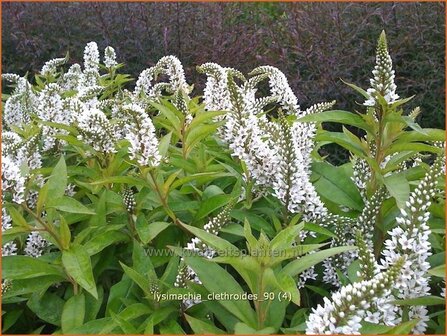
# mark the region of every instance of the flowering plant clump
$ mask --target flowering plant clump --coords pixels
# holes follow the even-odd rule
[[[415,122],[420,110],[405,111],[405,104],[412,98],[400,98],[384,32],[379,39],[371,87],[366,90],[347,84],[364,97],[356,112],[337,110],[335,101],[319,102],[302,109],[283,72],[272,66],[259,66],[248,74],[213,63],[200,64],[196,70],[207,78],[203,92],[196,92],[186,78],[182,64],[174,55],[161,58],[154,66],[142,71],[136,81],[124,74],[114,49],[108,46],[102,53],[95,42],[87,43],[82,64],[69,64],[69,56],[48,61],[34,77],[4,73],[2,148],[2,333],[123,334],[305,334],[444,334],[445,320],[445,130],[422,128]],[[334,143],[350,151],[351,161],[339,167],[329,164],[319,149]],[[343,123],[342,132],[326,131],[323,123]]]

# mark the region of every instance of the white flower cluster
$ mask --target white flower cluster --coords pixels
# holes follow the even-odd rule
[[[8,242],[2,246],[2,256],[7,256],[16,255],[17,253],[17,246],[15,242],[11,241],[12,242]],[[2,206],[2,232],[3,232],[11,228],[12,228],[12,220],[3,204]]]
[[[117,65],[115,49],[112,47],[109,46],[105,48],[104,55],[104,64],[107,68],[111,68]]]
[[[357,241],[361,266],[360,277],[373,279],[363,280],[360,284],[374,282],[378,277],[395,269],[396,273],[394,279],[390,282],[397,294],[386,289],[390,287],[380,285],[372,291],[376,296],[354,304],[348,308],[352,311],[350,320],[340,319],[340,314],[333,314],[337,306],[345,300],[350,301],[353,295],[345,293],[353,289],[351,285],[342,287],[340,291],[332,296],[332,300],[325,299],[324,307],[318,306],[309,317],[307,333],[311,334],[336,333],[344,333],[353,334],[358,333],[362,319],[369,322],[394,326],[402,321],[402,309],[390,302],[396,299],[406,299],[420,297],[429,295],[430,291],[427,272],[430,267],[427,259],[431,254],[431,246],[429,241],[430,229],[427,223],[430,214],[428,209],[435,194],[437,179],[445,173],[444,168],[445,155],[438,157],[430,170],[412,193],[411,193],[405,209],[401,209],[401,215],[396,218],[397,226],[388,232],[389,237],[384,244],[383,258],[378,264],[372,255],[368,252],[372,244],[368,230],[358,230],[358,234],[365,233],[368,238],[368,242]],[[428,316],[426,306],[410,306],[409,317],[420,320],[412,331],[417,334],[423,333],[427,326]],[[374,210],[366,204],[370,209],[362,214],[362,220],[371,223],[369,214],[374,214]],[[376,206],[380,203],[379,196],[371,201],[372,207]],[[379,294],[376,289],[385,289]],[[395,266],[400,263],[398,270]]]
[[[243,161],[247,169],[259,188],[264,189],[272,189],[275,195],[291,213],[304,212],[304,219],[308,221],[326,217],[327,210],[317,194],[315,189],[310,180],[311,153],[314,147],[313,140],[315,136],[316,128],[314,123],[303,123],[295,121],[291,126],[284,118],[280,118],[278,123],[269,121],[264,112],[264,106],[273,103],[278,103],[284,111],[298,118],[307,114],[318,113],[330,108],[336,102],[317,104],[304,111],[300,110],[296,97],[293,93],[283,73],[277,69],[269,66],[257,68],[251,72],[252,77],[247,81],[244,76],[234,69],[221,67],[213,63],[206,63],[199,67],[199,71],[208,75],[204,101],[207,110],[219,109],[228,111],[225,117],[225,123],[219,130],[218,134],[228,145],[234,156]],[[269,80],[271,95],[266,97],[256,98],[257,85],[265,79]],[[316,278],[315,269],[311,268],[300,275],[299,286],[303,287],[306,280]],[[242,85],[237,85],[234,80],[234,76],[242,81]],[[303,240],[307,235],[307,231],[301,231],[300,236]]]
[[[99,67],[100,57],[98,47],[96,43],[97,42],[89,42],[86,46],[84,50],[84,66],[85,70],[89,71],[91,70],[98,71]]]
[[[374,77],[370,81],[371,87],[367,91],[369,98],[364,103],[365,106],[373,106],[377,105],[377,94],[380,94],[388,104],[391,104],[400,98],[396,93],[396,86],[394,82],[395,77],[395,73],[392,67],[392,60],[389,54],[387,44],[385,33],[383,31],[379,38],[376,55],[376,64],[374,69],[372,72]]]
[[[155,129],[150,118],[142,107],[148,102],[142,99],[134,101],[135,96],[125,90],[123,94],[127,105],[123,106],[110,99],[102,100],[98,97],[104,88],[100,85],[100,56],[96,42],[89,42],[84,51],[84,67],[74,63],[65,74],[57,76],[56,68],[67,60],[65,59],[55,59],[46,63],[42,70],[42,74],[56,74],[56,82],[45,83],[41,91],[34,92],[31,85],[26,79],[14,74],[6,74],[2,78],[16,84],[5,105],[4,120],[4,131],[16,127],[20,128],[28,127],[31,117],[38,119],[44,123],[37,123],[41,133],[35,139],[37,145],[34,156],[28,158],[27,166],[24,172],[40,167],[40,150],[47,151],[61,148],[66,142],[59,137],[69,134],[65,126],[74,127],[79,131],[78,139],[92,147],[94,151],[107,154],[116,152],[116,142],[124,138],[130,141],[129,151],[132,159],[136,160],[140,165],[158,165],[161,159],[158,150],[158,141],[155,135]],[[166,75],[170,77],[170,87],[178,93],[182,90],[188,93],[190,89],[186,82],[181,64],[175,57],[165,57],[151,70],[152,76]],[[22,202],[25,181],[19,170],[21,164],[14,166],[15,158],[23,156],[15,152],[14,159],[4,160],[3,164],[11,168],[2,175],[8,181],[5,185],[15,192],[16,201]],[[104,66],[110,68],[117,65],[113,47],[107,47],[104,52]],[[186,110],[184,102],[179,97],[176,101]],[[31,191],[28,196],[35,198]],[[87,151],[88,156],[93,154]]]
[[[367,244],[370,242],[365,241],[361,230],[356,231],[356,244],[358,247],[358,257],[360,268],[358,275],[361,279],[365,280],[369,280],[371,279],[380,272],[379,266],[374,256],[371,244]]]
[[[290,202],[288,208],[292,213],[303,212],[305,221],[311,221],[326,216],[327,210],[318,195],[315,188],[310,181],[311,152],[314,146],[313,140],[315,136],[316,129],[314,123],[306,123],[294,122],[291,128],[291,139],[284,139],[286,143],[291,141],[294,160],[288,163],[297,170],[294,174],[290,182],[290,189],[289,193],[291,197],[292,202]],[[333,106],[334,103],[324,103],[313,106],[302,114],[318,113],[328,109]],[[280,184],[285,182],[281,177],[276,182]],[[281,192],[282,187],[274,189],[276,193]],[[284,164],[281,158],[279,163]]]
[[[12,195],[12,201],[18,204],[24,203],[24,197],[26,178],[23,176],[19,166],[17,164],[10,156],[2,156],[2,192],[10,191]]]
[[[286,76],[278,69],[272,66],[261,66],[254,69],[249,75],[262,77],[266,76],[269,81],[271,96],[275,98],[279,102],[283,109],[285,113],[295,114],[301,111],[296,97],[289,85]]]
[[[27,255],[36,258],[41,257],[45,249],[48,245],[48,242],[43,238],[39,232],[34,231],[29,234],[27,239],[26,244],[24,251],[25,255]]]
[[[375,227],[378,214],[379,216],[381,206],[386,197],[387,193],[385,188],[381,188],[373,194],[371,198],[367,201],[363,210],[356,221],[355,228],[359,230],[365,238],[367,242],[369,248],[372,248],[372,244]]]
[[[130,143],[129,151],[131,159],[137,160],[138,164],[142,166],[158,166],[161,160],[161,156],[158,150],[158,141],[155,134],[155,128],[150,118],[140,106],[135,104],[129,104],[124,106],[123,107],[123,112],[126,119],[126,124],[125,128],[126,138]]]
[[[106,115],[99,108],[92,108],[90,109],[86,109],[79,115],[78,122],[78,127],[80,134],[78,135],[78,139],[91,146],[98,152],[108,153],[112,153],[116,152],[115,145],[117,138],[116,139],[117,131],[115,126],[108,120]]]
[[[67,111],[63,109],[63,102],[61,96],[61,92],[62,88],[56,83],[49,83],[42,91],[38,98],[39,102],[37,109],[37,115],[42,121],[57,123],[67,125],[71,124],[71,115],[67,113]],[[53,149],[55,147],[57,138],[55,136],[60,133],[64,134],[68,134],[68,132],[51,126],[44,125],[42,128],[42,133],[44,140],[43,150],[46,151]]]
[[[229,111],[231,107],[231,103],[228,88],[228,72],[235,69],[221,67],[221,66],[215,63],[205,63],[197,68],[200,73],[204,73],[208,74],[206,84],[204,90],[204,96],[203,96],[205,107],[208,111]]]
[[[381,268],[386,268],[398,258],[403,255],[407,256],[407,260],[404,265],[399,280],[400,284],[397,299],[406,299],[419,297],[429,295],[430,289],[428,282],[430,277],[426,274],[430,266],[427,259],[431,254],[431,245],[429,241],[430,229],[427,224],[430,214],[428,210],[432,199],[435,195],[437,179],[446,173],[443,169],[445,157],[440,155],[424,178],[410,195],[409,199],[406,203],[406,209],[401,209],[401,215],[395,219],[399,225],[387,233],[391,236],[385,242],[385,249],[382,253]],[[428,317],[426,308],[422,306],[411,306],[409,314],[410,318],[421,319],[413,331],[416,333],[423,333],[427,326]]]
[[[57,69],[57,67],[63,65],[68,60],[65,58],[57,58],[50,60],[45,63],[40,72],[42,76],[50,75],[54,75]]]
[[[275,172],[275,168],[279,162],[274,145],[273,140],[267,136],[262,127],[262,120],[256,116],[257,112],[255,109],[255,91],[247,86],[241,88],[234,85],[234,95],[232,98],[232,108],[226,117],[226,122],[221,133],[224,141],[228,144],[233,153],[232,155],[240,159],[246,164],[247,168],[251,175],[260,186],[273,186]]]
[[[34,136],[27,140],[22,138],[16,133],[8,131],[4,131],[2,139],[2,192],[8,191],[11,192],[13,202],[21,204],[25,199],[25,186],[30,178],[34,175],[33,171],[42,167],[42,163],[41,158],[41,154],[38,147],[38,137]],[[39,184],[42,176],[38,175],[35,178],[35,182]],[[30,196],[28,193],[26,201]]]
[[[158,61],[156,65],[141,72],[137,81],[134,93],[137,95],[143,91],[149,98],[158,98],[164,89],[165,90],[172,94],[182,91],[189,95],[191,90],[190,86],[187,84],[182,64],[176,56],[165,56]],[[157,77],[163,75],[168,76],[169,82],[162,82],[152,85],[152,81],[156,81]]]
[[[11,74],[2,75],[2,78],[15,84],[16,86],[8,99],[6,100],[2,116],[4,123],[3,127],[11,128],[12,126],[21,127],[21,126],[29,123],[31,119],[31,115],[35,114],[37,106],[37,96],[33,91],[31,85],[26,78]]]
[[[304,212],[306,219],[324,216],[327,212],[310,181],[310,172],[311,154],[315,132],[315,125],[311,123],[301,123],[296,121],[291,125],[272,122],[267,119],[263,110],[266,104],[276,101],[287,113],[298,117],[311,113],[318,113],[331,107],[333,103],[318,104],[305,111],[300,110],[296,97],[291,90],[283,73],[274,67],[267,66],[254,69],[251,73],[252,77],[247,81],[235,70],[228,68],[224,68],[212,63],[206,63],[198,69],[208,75],[205,99],[205,106],[209,111],[217,108],[229,110],[225,118],[226,122],[219,133],[232,151],[234,155],[244,162],[251,176],[260,188],[273,188],[274,193],[292,213]],[[271,91],[271,95],[267,97],[256,98],[257,84],[268,78]],[[243,85],[237,85],[234,80],[234,76],[242,80]]]
[[[174,95],[172,102],[175,107],[185,115],[185,123],[189,123],[192,119],[192,115],[187,107],[187,100],[189,100],[189,94],[192,90],[192,87],[187,84],[182,64],[177,57],[171,55],[163,57],[158,61],[156,65],[141,72],[137,81],[132,97],[131,96],[133,102],[140,105],[144,108],[148,106],[150,100],[158,100],[164,92]],[[167,76],[169,80],[168,82],[159,82],[153,85],[152,82],[163,76]]]
[[[386,189],[381,188],[366,202],[361,214],[354,220],[351,218],[340,216],[333,216],[332,224],[335,235],[331,242],[331,247],[342,246],[355,245],[355,237],[353,233],[358,230],[366,240],[367,247],[373,249],[373,236],[375,229],[377,217],[380,211],[381,206],[387,194]],[[348,266],[358,257],[357,250],[345,252],[330,258],[324,261],[325,270],[323,280],[327,283],[337,286],[341,285],[335,269],[339,269],[343,274],[347,275]]]
[[[134,213],[136,206],[136,202],[134,194],[132,190],[133,189],[127,188],[123,191],[122,195],[123,199],[123,203],[126,209],[130,214]]]
[[[361,323],[363,319],[369,317],[368,312],[371,307],[371,303],[374,302],[390,293],[390,289],[397,278],[404,259],[399,259],[385,272],[379,273],[372,279],[359,282],[342,287],[339,291],[332,294],[331,299],[324,298],[324,305],[318,305],[317,308],[313,308],[307,322],[306,334],[360,334]]]
[[[351,160],[353,168],[353,175],[351,178],[354,183],[359,191],[362,198],[365,202],[367,200],[367,196],[366,192],[367,184],[371,179],[371,171],[369,166],[366,160],[353,156]]]

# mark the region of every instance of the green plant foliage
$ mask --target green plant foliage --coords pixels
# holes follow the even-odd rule
[[[294,334],[299,333],[378,334],[437,333],[444,327],[445,252],[445,131],[421,127],[416,120],[420,109],[406,110],[409,99],[398,97],[385,33],[380,34],[375,67],[369,90],[347,84],[364,98],[359,113],[339,109],[334,101],[318,103],[302,111],[285,75],[273,66],[260,66],[247,74],[209,62],[198,67],[198,72],[208,78],[202,96],[195,96],[177,57],[165,56],[133,80],[116,60],[114,48],[107,47],[102,59],[95,41],[86,45],[83,64],[66,65],[70,57],[49,60],[35,77],[4,74],[2,79],[11,86],[3,96],[2,163],[2,333],[17,334]],[[320,149],[327,144],[343,147],[350,155],[350,161],[337,167],[331,164]],[[343,125],[339,132],[322,128],[323,122]],[[273,4],[268,14],[281,19]]]

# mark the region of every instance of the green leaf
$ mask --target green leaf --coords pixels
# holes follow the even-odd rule
[[[92,185],[98,185],[115,183],[120,184],[126,184],[138,186],[146,186],[147,184],[144,180],[136,177],[130,176],[111,176],[113,177],[109,177],[96,181],[89,183]]]
[[[63,155],[60,159],[54,168],[51,175],[48,180],[48,194],[51,198],[52,201],[61,197],[65,194],[65,189],[67,185],[67,169]]]
[[[141,303],[134,303],[127,307],[119,313],[119,317],[120,317],[128,321],[133,320],[142,316],[150,314],[153,311],[149,307]]]
[[[219,237],[215,235],[198,228],[184,224],[181,225],[201,240],[206,244],[215,249],[219,254],[223,254],[228,255],[231,251],[238,252],[238,248],[226,240]]]
[[[19,227],[27,229],[31,229],[30,225],[27,222],[20,212],[14,207],[12,206],[8,206],[7,209],[8,212],[14,224],[15,224]]]
[[[324,197],[330,200],[336,200],[337,203],[362,212],[363,206],[363,202],[358,190],[353,182],[342,167],[335,167],[327,163],[322,163],[314,163],[312,166],[312,171],[317,175],[317,179],[314,183],[317,189],[317,192]]]
[[[199,125],[205,124],[204,123],[204,122],[208,121],[218,116],[223,115],[226,113],[223,111],[204,111],[198,115],[197,114],[188,126],[188,131],[189,131]]]
[[[174,306],[167,306],[158,309],[154,311],[151,317],[152,317],[153,323],[154,326],[167,319],[169,319],[169,316],[173,314],[174,313],[178,313],[178,308]]]
[[[224,334],[227,333],[218,328],[213,325],[214,324],[203,322],[205,321],[200,320],[186,314],[184,315],[188,323],[195,334],[202,334],[200,335],[209,334]]]
[[[411,128],[415,131],[425,135],[428,136],[428,133],[423,129],[422,129],[420,125],[415,122],[408,116],[403,116],[402,118],[405,123]]]
[[[151,105],[158,109],[162,115],[166,117],[166,118],[170,123],[179,135],[180,135],[181,124],[181,120],[179,118],[176,114],[176,113],[166,106],[153,102],[151,102]]]
[[[427,271],[432,275],[438,277],[445,278],[446,271],[446,267],[444,263],[443,265],[438,266],[433,268]]]
[[[221,123],[218,123],[214,124],[210,124],[197,126],[190,131],[184,145],[187,150],[187,154],[188,153],[192,150],[194,146],[207,137],[212,134],[214,134]]]
[[[112,312],[111,311],[111,315],[113,322],[114,322],[120,327],[124,334],[136,335],[138,333],[135,327],[129,322]]]
[[[89,295],[88,294],[85,298],[85,314],[84,321],[87,322],[93,320],[95,320],[102,306],[103,302],[104,294],[104,290],[102,286],[98,286],[97,290],[99,299],[95,299],[93,296]]]
[[[43,208],[48,196],[48,192],[49,188],[48,182],[43,185],[38,194],[38,197],[36,207],[36,211],[39,216],[41,215]]]
[[[134,286],[132,280],[125,274],[122,279],[111,287],[106,308],[106,316],[109,316],[111,312],[117,313],[121,311],[124,306],[121,300],[127,298],[131,295],[132,289]]]
[[[273,250],[283,250],[291,247],[292,244],[295,240],[298,234],[302,229],[304,225],[305,224],[302,224],[298,225],[290,226],[280,231],[273,239],[270,244],[270,248]]]
[[[176,335],[180,335],[185,334],[185,333],[177,321],[173,319],[166,319],[160,324],[159,328],[160,334]]]
[[[305,285],[306,288],[310,288],[309,289],[323,297],[329,297],[330,295],[330,293],[325,289],[321,287],[309,285]]]
[[[52,275],[56,275],[65,278],[64,273],[59,267],[50,264],[40,259],[35,258],[28,256],[23,256],[18,255],[14,256],[8,256],[2,257],[2,277],[6,279],[15,280],[36,278],[42,276]]]
[[[166,156],[167,153],[169,148],[170,143],[172,136],[172,132],[170,132],[160,139],[159,144],[159,152],[162,157]]]
[[[54,208],[61,211],[72,213],[81,214],[90,214],[94,216],[95,212],[91,210],[78,201],[70,197],[64,196],[63,197],[53,198],[49,201],[47,203],[47,207],[52,208]]]
[[[57,326],[61,326],[61,316],[63,308],[65,302],[60,297],[55,294],[50,292],[47,292],[42,295],[42,293],[34,293],[30,298],[27,303],[28,308],[33,312],[41,319],[49,323]]]
[[[386,155],[390,155],[396,153],[404,151],[422,152],[426,151],[427,152],[437,153],[439,154],[443,152],[442,148],[421,143],[403,143],[399,142],[392,145],[388,148],[385,152]]]
[[[149,286],[150,286],[148,278],[147,278],[139,273],[133,269],[120,262],[120,264],[127,276],[129,276],[143,291],[146,295],[149,295]]]
[[[119,330],[113,322],[112,318],[108,317],[90,321],[79,327],[69,330],[67,334],[83,335],[90,334],[111,334],[113,330],[117,332],[114,333],[119,333],[118,330]]]
[[[71,234],[70,229],[67,223],[67,222],[63,216],[60,216],[60,237],[63,250],[64,249],[68,249],[70,245],[71,239]]]
[[[61,321],[61,325],[63,333],[67,333],[70,329],[78,327],[83,325],[84,321],[85,311],[85,298],[83,294],[79,294],[74,296],[67,300],[67,301],[64,305],[62,312]]]
[[[24,233],[28,233],[32,231],[31,229],[27,229],[22,227],[13,227],[11,228],[6,230],[2,232],[1,238],[2,244],[5,244],[19,237],[23,236]]]
[[[2,313],[3,317],[2,326],[2,334],[6,334],[4,333],[15,324],[23,314],[23,309],[15,309],[13,310],[3,311]]]
[[[289,293],[291,297],[291,301],[297,305],[298,306],[300,306],[300,302],[301,300],[299,291],[295,281],[291,276],[283,274],[282,274],[278,277],[277,278],[279,283],[281,287],[278,289],[281,289],[283,293]]]
[[[147,325],[145,326],[144,333],[142,334],[147,335],[153,335],[154,333],[154,325],[152,317],[149,317],[147,320]]]
[[[345,81],[341,79],[342,82],[356,91],[361,94],[364,98],[368,99],[370,96],[366,91],[359,87],[353,84],[346,82]]]
[[[296,120],[299,122],[335,122],[353,126],[363,129],[371,133],[371,127],[364,121],[362,117],[354,113],[346,111],[340,110],[332,110],[330,111],[325,111],[320,113],[312,114],[307,115]]]
[[[98,295],[95,282],[93,275],[92,267],[90,257],[84,247],[80,246],[71,246],[70,249],[62,252],[62,262],[67,272],[77,283],[94,297],[98,300]]]
[[[205,217],[215,210],[224,206],[228,204],[228,203],[231,199],[231,195],[219,194],[221,195],[216,195],[209,198],[202,202],[198,211],[196,214],[196,219],[201,219]]]
[[[163,195],[167,195],[171,185],[174,181],[176,178],[182,171],[181,168],[170,175],[166,180],[162,186],[161,190]]]
[[[234,294],[241,295],[245,292],[230,274],[217,264],[199,257],[185,257],[185,262],[195,271],[207,290],[212,293],[220,293],[224,292],[230,294]],[[248,301],[244,300],[235,301],[230,300],[228,301],[218,301],[223,306],[230,312],[248,325],[254,327],[256,324],[256,316]]]
[[[393,304],[403,306],[403,305],[418,306],[442,305],[446,304],[445,298],[434,296],[424,296],[426,297],[410,298],[412,299],[394,300],[390,302]]]
[[[283,272],[291,276],[296,276],[312,266],[313,266],[331,256],[351,250],[356,249],[356,247],[352,246],[339,246],[341,247],[336,247],[321,251],[316,252],[312,254],[306,255],[298,259],[291,262],[285,266],[281,272]]]
[[[156,236],[170,226],[171,224],[167,222],[153,222],[149,224],[143,214],[137,217],[136,228],[139,236],[142,242],[146,244],[153,240]]]
[[[230,174],[219,172],[204,172],[202,173],[198,173],[186,176],[178,179],[171,185],[170,190],[171,191],[189,182],[195,181],[199,182],[203,182],[202,183],[207,181],[214,180],[219,177],[231,176],[230,175]]]
[[[258,283],[258,275],[261,271],[260,266],[255,257],[242,255],[234,256],[230,255],[228,256],[219,256],[212,259],[213,262],[221,263],[230,265],[237,271],[247,284],[252,292],[256,292]]]
[[[388,326],[384,325],[371,323],[366,321],[362,321],[362,326],[360,330],[361,334],[374,335],[385,334],[389,333],[387,332],[393,328],[393,327]]]
[[[239,320],[226,309],[217,301],[213,300],[212,301],[206,300],[202,302],[206,308],[213,314],[220,323],[224,326],[228,333],[234,333],[234,326]],[[201,285],[194,283],[190,283],[189,285],[192,290],[196,293],[200,294],[202,298],[206,298],[210,293]]]
[[[395,198],[397,206],[401,209],[405,208],[405,204],[409,197],[410,191],[410,187],[408,182],[404,175],[400,174],[392,174],[385,177],[384,182],[387,189],[391,196]]]
[[[51,275],[42,276],[30,278],[28,279],[14,280],[13,285],[9,290],[2,294],[3,301],[4,300],[11,297],[24,295],[46,290],[52,285],[65,281],[66,279],[61,276]]]
[[[244,223],[247,219],[250,227],[257,231],[264,231],[269,237],[274,236],[276,232],[272,225],[262,217],[258,215],[256,215],[253,211],[249,211],[244,209],[233,209],[230,214],[230,216]]]
[[[387,331],[387,334],[403,335],[407,335],[410,334],[414,327],[418,324],[420,320],[418,319],[414,319],[400,324]]]
[[[132,262],[134,270],[141,274],[152,277],[158,278],[151,260],[143,245],[136,240],[133,241]]]
[[[339,132],[320,131],[316,136],[316,141],[327,142],[331,142],[336,143],[345,148],[354,154],[355,154],[361,158],[365,158],[366,156],[364,149],[357,143],[352,141],[350,137],[347,134]]]
[[[129,236],[120,231],[110,230],[112,231],[107,231],[94,236],[93,238],[85,243],[84,247],[87,253],[91,256],[96,254],[100,252],[107,247],[113,244],[120,242],[129,240]]]
[[[396,143],[408,143],[418,141],[425,141],[429,142],[440,141],[445,141],[446,138],[445,131],[446,130],[425,128],[421,130],[424,132],[414,131],[406,132],[398,137],[398,139],[396,139]]]
[[[307,230],[315,232],[320,234],[325,235],[329,237],[335,238],[336,236],[334,233],[329,230],[325,228],[320,226],[313,223],[305,223],[304,228]]]
[[[260,330],[256,330],[256,329],[249,326],[244,323],[238,322],[235,326],[235,334],[249,335],[256,334],[271,334],[275,333],[275,329],[271,327],[264,328]]]

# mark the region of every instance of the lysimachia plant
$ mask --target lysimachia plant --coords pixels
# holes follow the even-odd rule
[[[444,130],[422,129],[415,120],[420,111],[403,112],[408,100],[397,97],[394,73],[384,34],[380,36],[371,88],[366,91],[348,84],[365,97],[357,113],[334,110],[335,102],[321,102],[302,110],[283,73],[272,66],[260,66],[247,75],[211,62],[199,66],[197,70],[208,78],[202,96],[194,96],[179,60],[173,56],[164,57],[134,80],[120,71],[124,65],[117,62],[114,48],[107,47],[102,58],[95,42],[86,44],[83,64],[68,65],[69,56],[48,61],[34,78],[4,73],[4,83],[9,83],[3,95],[2,164],[2,323],[3,333],[147,334],[292,333],[443,333],[444,315],[437,308],[444,303],[445,199]],[[339,167],[331,166],[318,151],[329,142],[339,144],[351,152],[351,162]],[[325,131],[321,122],[337,122],[346,125],[341,133]]]

